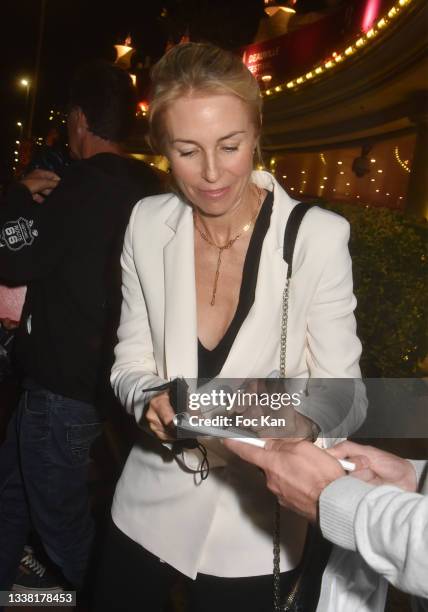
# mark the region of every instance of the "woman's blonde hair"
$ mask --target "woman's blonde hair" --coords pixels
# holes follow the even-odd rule
[[[195,94],[231,94],[236,96],[248,106],[257,134],[260,132],[262,119],[262,99],[258,83],[251,73],[243,63],[240,57],[210,44],[204,43],[186,43],[175,46],[161,58],[152,70],[152,97],[149,108],[149,142],[154,151],[164,154],[165,146],[165,128],[163,118],[165,111],[169,105],[180,97]]]

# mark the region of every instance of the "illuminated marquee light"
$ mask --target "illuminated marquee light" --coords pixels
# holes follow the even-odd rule
[[[272,90],[268,89],[261,95],[270,95],[275,92],[281,92],[283,88],[290,89],[294,89],[304,83],[312,80],[315,75],[319,75],[326,71],[328,71],[361,50],[365,45],[373,40],[383,30],[399,15],[403,8],[410,4],[413,0],[398,0],[394,6],[388,11],[387,15],[382,17],[368,29],[366,33],[362,35],[352,44],[340,52],[336,51],[332,53],[332,59],[329,59],[321,65],[316,66],[307,73],[285,83],[277,86]]]
[[[405,161],[404,161],[400,158],[398,145],[397,145],[394,150],[394,154],[396,159],[399,164],[406,172],[410,173],[411,171],[409,167],[406,163]]]

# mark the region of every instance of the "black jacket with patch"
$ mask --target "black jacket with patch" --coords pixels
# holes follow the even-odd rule
[[[10,190],[4,206],[0,206],[0,279],[6,283],[29,285],[15,347],[17,362],[23,374],[54,393],[95,404],[100,391],[104,393],[109,384],[108,380],[120,314],[121,294],[120,256],[124,234],[133,205],[142,198],[163,191],[158,176],[142,162],[108,153],[102,153],[76,163],[66,169],[58,186],[42,204],[36,204],[25,186],[16,183]]]

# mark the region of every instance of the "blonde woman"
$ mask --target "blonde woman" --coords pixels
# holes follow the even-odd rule
[[[123,247],[123,307],[112,382],[118,398],[142,427],[151,431],[132,450],[116,490],[112,512],[113,522],[100,579],[97,610],[160,610],[168,595],[168,587],[181,575],[189,586],[188,605],[193,611],[272,610],[272,535],[273,503],[262,474],[214,444],[209,451],[210,474],[203,482],[197,476],[201,461],[197,450],[186,450],[179,456],[172,454],[167,443],[173,436],[173,413],[167,389],[155,395],[143,392],[174,378],[264,377],[279,365],[281,306],[286,267],[281,254],[286,221],[295,204],[269,173],[252,171],[261,131],[261,95],[256,81],[238,57],[210,45],[189,43],[175,47],[161,59],[152,72],[154,92],[150,107],[150,137],[154,149],[168,157],[176,192],[145,199],[134,208]],[[350,256],[347,247],[349,229],[346,220],[315,207],[304,219],[296,246],[294,292],[289,308],[288,376],[359,377],[360,342],[356,336]],[[297,580],[306,531],[306,521],[286,510],[281,516],[281,590],[285,597]],[[325,429],[325,417],[314,408],[301,415],[301,426],[308,433]],[[364,417],[365,398],[357,393],[350,414],[351,428],[356,428]]]

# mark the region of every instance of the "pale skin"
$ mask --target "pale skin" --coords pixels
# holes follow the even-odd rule
[[[321,449],[306,441],[302,441],[292,444],[282,441],[268,441],[264,449],[243,444],[231,439],[226,439],[224,445],[243,459],[261,468],[265,473],[267,486],[277,497],[281,505],[294,511],[313,522],[317,520],[319,496],[327,485],[346,474],[336,459],[347,459],[356,464],[356,470],[349,475],[374,485],[390,484],[412,492],[416,491],[417,486],[415,471],[411,463],[406,460],[376,448],[347,441],[327,450]]]
[[[60,180],[60,177],[51,171],[40,169],[35,169],[19,181],[31,192],[34,201],[38,203],[42,203],[45,197],[49,195],[58,184]]]
[[[188,202],[193,207],[195,224],[215,245],[222,246],[241,233],[231,248],[223,250],[220,273],[215,302],[215,307],[211,305],[214,278],[218,261],[218,250],[202,238],[196,228],[194,233],[195,253],[195,274],[197,305],[197,322],[198,338],[209,351],[217,345],[230,325],[237,308],[245,258],[254,225],[244,232],[243,227],[256,215],[266,194],[250,182],[253,165],[253,157],[259,135],[250,112],[245,103],[236,96],[228,94],[196,94],[181,97],[170,104],[164,115],[166,152],[175,181]],[[151,430],[161,441],[173,438],[172,418],[175,417],[166,391],[152,399],[146,412],[146,419]]]
[[[253,163],[253,153],[259,138],[246,105],[233,95],[201,95],[181,98],[171,103],[164,116],[166,140],[166,152],[175,180],[183,194],[196,212],[195,220],[198,225],[216,245],[222,245],[235,236],[256,212],[259,205],[258,193],[250,181]],[[198,337],[206,348],[211,349],[217,345],[227,329],[234,315],[238,301],[244,261],[252,231],[252,227],[234,243],[233,248],[224,251],[221,273],[215,307],[210,306],[213,283],[219,250],[206,243],[195,230],[195,273],[198,321]],[[161,441],[173,438],[172,420],[174,414],[166,391],[152,399],[146,413],[146,419],[151,430]]]

